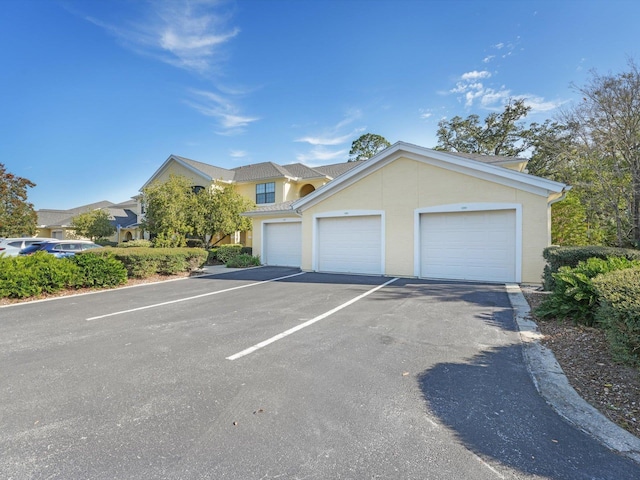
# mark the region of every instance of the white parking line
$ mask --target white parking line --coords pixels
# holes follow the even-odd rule
[[[204,297],[241,289],[276,281],[294,277],[304,274],[306,272],[300,272],[295,274],[285,276],[263,281],[253,283],[230,288],[198,295],[165,302],[135,308],[87,318],[86,321],[91,321],[104,318],[138,311],[177,303],[196,299]]]
[[[232,361],[254,352],[272,343],[296,332],[325,318],[369,295],[386,286],[398,280],[398,278],[394,278],[342,304],[327,312],[294,327],[242,351],[225,358]]]

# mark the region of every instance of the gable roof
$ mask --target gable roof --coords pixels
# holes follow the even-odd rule
[[[231,169],[227,169],[208,164],[184,157],[172,154],[167,159],[141,188],[142,190],[154,181],[167,166],[170,162],[176,162],[197,175],[210,182],[216,180],[232,183],[252,182],[282,178],[286,178],[294,180],[304,180],[316,178],[324,178],[330,180],[356,167],[365,161],[348,162],[314,167],[310,167],[300,163],[281,165],[274,162],[264,162],[236,167]]]
[[[112,217],[111,223],[115,226],[125,227],[133,225],[137,222],[137,215],[134,210],[137,206],[137,202],[133,199],[118,204],[108,201],[103,201],[85,205],[66,210],[46,209],[41,209],[37,211],[37,223],[40,228],[61,227],[68,227],[71,223],[72,219],[79,214],[99,209],[107,210]]]
[[[495,165],[503,162],[508,157],[477,156],[473,154],[464,154],[436,151],[404,142],[398,142],[391,146],[330,182],[292,204],[292,209],[296,210],[308,208],[331,195],[351,185],[361,178],[370,174],[401,157],[408,158],[450,170],[456,171],[530,192],[547,198],[554,193],[560,195],[571,188],[564,184]],[[526,161],[524,158],[517,161]]]

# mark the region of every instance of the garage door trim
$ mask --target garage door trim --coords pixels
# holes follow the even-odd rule
[[[421,239],[420,218],[421,214],[428,213],[448,213],[511,210],[515,211],[515,222],[516,226],[515,237],[515,279],[516,283],[520,283],[522,279],[522,205],[514,203],[461,203],[419,208],[414,210],[414,275],[419,278],[421,275]]]
[[[319,271],[319,220],[323,218],[340,218],[349,217],[376,216],[380,217],[380,240],[381,244],[380,261],[380,272],[384,276],[385,268],[385,254],[386,250],[385,235],[385,212],[382,210],[341,210],[339,211],[334,211],[318,213],[313,215],[312,232],[312,237],[313,241],[312,248],[312,271]]]
[[[285,223],[289,224],[296,223],[301,224],[303,220],[295,218],[290,219],[286,218],[281,218],[279,219],[275,219],[263,220],[261,223],[261,235],[260,258],[268,261],[265,248],[267,244],[266,239],[266,226],[269,224],[280,224]],[[302,241],[301,243],[301,256],[302,254]]]

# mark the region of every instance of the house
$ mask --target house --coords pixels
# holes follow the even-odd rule
[[[303,198],[337,177],[365,162],[347,162],[311,168],[300,163],[280,165],[270,161],[227,169],[211,165],[176,155],[170,155],[167,159],[142,187],[141,190],[153,183],[166,181],[173,175],[185,177],[191,180],[194,189],[209,188],[216,184],[232,184],[237,192],[254,202],[260,207],[269,208]],[[225,238],[215,237],[211,239],[211,243],[240,243],[246,246],[252,246],[252,232],[237,232],[234,236]]]
[[[569,186],[525,173],[526,159],[485,156],[436,151],[399,141],[370,159],[360,163],[329,182],[298,199],[290,199],[277,194],[273,204],[260,206],[247,214],[253,222],[253,252],[260,255],[264,264],[296,266],[306,271],[330,272],[479,281],[540,283],[544,264],[541,251],[550,244],[550,205],[563,198]]]
[[[105,210],[109,213],[112,225],[116,228],[116,233],[108,240],[119,242],[141,238],[141,232],[138,226],[138,219],[139,205],[137,199],[133,198],[126,202],[115,204],[109,201],[102,201],[66,210],[44,209],[37,210],[37,236],[54,238],[58,239],[77,238],[71,224],[73,217],[96,209]]]

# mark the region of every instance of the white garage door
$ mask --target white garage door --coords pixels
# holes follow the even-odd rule
[[[443,213],[422,213],[420,219],[421,277],[432,278],[505,282],[514,282],[516,269],[516,223],[514,210]]]
[[[329,272],[368,274],[382,274],[382,224],[380,215],[322,218],[318,219],[317,246],[318,271]]]
[[[302,249],[301,234],[301,222],[293,222],[289,223],[264,223],[263,256],[262,263],[267,265],[282,266],[300,267],[301,263],[301,253]]]

